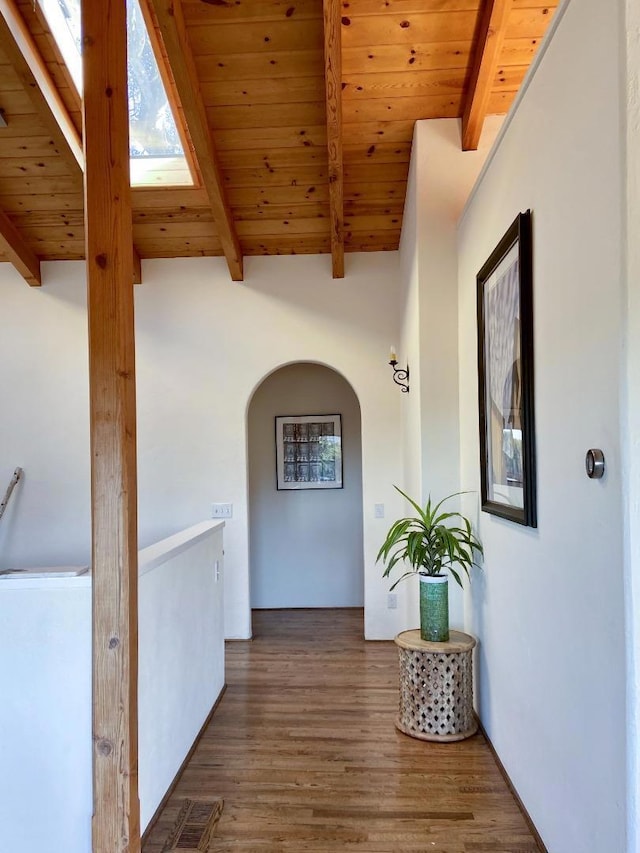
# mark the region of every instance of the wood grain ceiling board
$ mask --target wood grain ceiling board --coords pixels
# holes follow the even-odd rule
[[[223,254],[220,240],[216,237],[212,210],[205,191],[201,188],[187,188],[159,194],[155,189],[139,189],[133,191],[133,231],[135,244],[146,258],[164,257],[219,256]]]
[[[286,242],[279,236],[262,235],[258,240],[252,241],[249,254],[253,256],[266,255],[301,254],[329,254],[331,250],[328,228],[326,235],[307,235],[303,236],[287,235]]]
[[[343,46],[343,74],[377,73],[381,74],[418,71],[435,71],[445,69],[467,69],[472,42],[469,40],[438,43],[426,43],[394,44]]]
[[[286,12],[268,19],[258,21],[243,19],[239,14],[231,20],[221,20],[217,11],[222,7],[212,5],[207,7],[208,15],[193,22],[188,16],[189,6],[185,7],[185,18],[193,51],[196,57],[207,56],[218,62],[222,62],[225,56],[241,53],[252,53],[260,55],[268,55],[277,61],[275,54],[294,50],[301,52],[322,50],[323,38],[322,20],[319,8],[317,16],[299,18],[292,4],[292,14],[287,16]]]
[[[366,99],[425,98],[442,95],[457,95],[464,87],[466,80],[466,68],[427,70],[406,70],[398,72],[347,74],[343,74],[343,99],[361,101]]]
[[[219,152],[222,156],[224,151],[238,152],[244,150],[254,151],[266,148],[266,150],[303,148],[326,149],[326,128],[325,124],[307,125],[301,129],[300,124],[290,127],[280,127],[258,128],[252,129],[250,133],[245,129],[237,129],[217,130],[215,135]]]
[[[380,45],[407,45],[456,41],[472,41],[477,23],[477,8],[464,11],[449,11],[441,12],[417,11],[407,13],[388,11],[382,14],[362,15],[356,14],[358,0],[352,0],[348,13],[343,16],[343,43],[345,48],[366,47],[374,47]]]
[[[13,218],[14,214],[53,211],[60,213],[83,214],[83,200],[81,192],[69,193],[56,193],[31,195],[21,191],[12,194],[4,193],[1,199],[2,209]]]
[[[216,6],[215,20],[220,23],[237,23],[241,21],[256,23],[261,21],[276,22],[294,17],[298,20],[318,20],[320,13],[317,0],[181,0],[185,18],[195,24],[200,23],[211,24],[211,7]]]
[[[51,261],[60,260],[76,260],[81,261],[85,259],[85,244],[84,239],[73,241],[68,239],[61,243],[55,241],[39,240],[34,247],[38,251],[38,256],[43,260]]]
[[[344,153],[344,162],[351,164],[373,164],[380,167],[385,164],[408,163],[410,158],[411,148],[410,143],[404,141],[395,143],[375,142],[370,145],[357,144],[345,146]]]
[[[455,117],[460,114],[461,96],[468,75],[469,57],[477,18],[478,0],[456,0],[446,3],[435,0],[401,0],[387,5],[377,0],[344,0],[342,21],[343,69],[343,138],[345,157],[345,242],[347,251],[397,249],[399,242],[414,123],[419,117]]]
[[[12,215],[12,221],[21,230],[33,229],[36,233],[40,228],[79,229],[79,236],[83,235],[84,221],[84,215],[82,210],[61,211],[56,209],[44,210],[38,210],[18,211]]]
[[[322,0],[180,0],[209,124],[218,153],[226,192],[244,255],[331,251],[323,45]],[[480,0],[343,0],[341,28],[345,251],[390,250],[398,246],[414,124],[419,118],[460,117],[476,35]],[[83,257],[82,195],[63,165],[9,62],[0,53],[0,105],[11,118],[9,127],[0,131],[0,207],[28,237],[32,249],[43,259]],[[138,188],[132,192],[135,246],[143,258],[223,254],[203,188]],[[488,113],[506,113],[521,84],[558,2],[514,0],[488,104]],[[76,126],[81,127],[80,103],[38,7],[30,0],[15,0]]]
[[[182,5],[209,121],[218,149],[226,188],[236,222],[241,246],[246,255],[273,251],[279,239],[278,252],[325,251],[329,234],[328,175],[324,80],[322,0],[289,0],[247,0],[221,5],[190,0]]]
[[[252,208],[256,215],[266,214],[265,208],[273,206],[284,208],[291,206],[301,206],[307,203],[311,205],[322,205],[326,214],[328,201],[328,184],[323,181],[316,183],[303,183],[293,186],[289,185],[264,187],[260,185],[248,187],[234,187],[229,190],[229,198],[238,216],[240,211]]]
[[[470,75],[473,45],[476,38],[481,2],[474,0],[343,0],[343,97],[345,168],[348,182],[345,192],[345,229],[352,232],[347,237],[347,246],[370,239],[372,246],[385,241],[397,249],[400,234],[396,216],[373,216],[364,209],[385,191],[376,185],[381,179],[394,181],[399,187],[398,194],[404,200],[414,122],[420,119],[460,116]],[[488,104],[488,113],[502,113],[507,111],[521,83],[538,43],[548,24],[552,8],[535,0],[514,0]],[[358,169],[352,158],[357,140],[360,144],[370,142],[366,149],[369,156],[358,155]],[[381,157],[376,157],[378,146],[382,146]],[[359,207],[348,207],[357,200]],[[362,129],[360,137],[356,137],[358,127]]]
[[[240,53],[226,54],[213,61],[207,54],[195,58],[199,78],[203,85],[212,82],[219,82],[268,79],[277,80],[282,78],[297,79],[304,77],[318,77],[324,75],[324,62],[322,49],[314,49],[302,50],[295,48],[286,51],[251,53]]]
[[[220,153],[220,160],[224,167],[230,171],[250,169],[254,167],[264,168],[272,174],[277,174],[278,170],[289,167],[304,166],[318,166],[322,168],[326,167],[327,161],[326,148],[315,146],[306,147],[299,145],[295,147],[279,147],[274,144],[265,149],[261,149],[260,159],[256,158],[256,149],[222,149]]]
[[[3,209],[5,199],[9,196],[31,197],[33,209],[39,209],[38,198],[45,197],[63,195],[67,196],[76,193],[79,200],[78,209],[83,209],[82,191],[78,189],[78,183],[75,178],[67,175],[54,177],[46,177],[42,175],[24,175],[18,180],[11,178],[0,181],[0,209]],[[2,146],[0,141],[0,160],[2,157]]]
[[[58,255],[75,252],[75,231],[65,228],[63,220],[51,220],[49,225],[38,226],[28,221],[43,210],[50,210],[59,191],[64,189],[67,208],[75,213],[83,211],[82,186],[77,167],[73,168],[68,160],[62,157],[29,96],[22,81],[4,51],[0,50],[0,105],[8,126],[0,129],[0,212],[7,234],[11,232],[24,243],[28,256],[48,260],[50,249]],[[4,253],[3,258],[15,262],[15,257]],[[33,283],[31,273],[24,278]],[[81,229],[80,237],[85,240]]]

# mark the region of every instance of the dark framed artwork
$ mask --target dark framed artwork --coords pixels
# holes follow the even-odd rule
[[[275,420],[276,432],[276,465],[278,490],[334,489],[342,488],[342,457],[341,414],[323,415],[277,416]]]
[[[477,275],[478,370],[481,485],[482,510],[530,527],[537,527],[534,413],[533,314],[532,297],[532,236],[531,215],[529,211],[519,214]]]

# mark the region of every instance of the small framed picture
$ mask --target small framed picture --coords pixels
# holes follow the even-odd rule
[[[532,240],[531,211],[519,214],[477,275],[478,368],[480,455],[482,500],[482,510],[526,526],[537,527],[534,412],[533,311],[532,300]]]
[[[341,414],[331,415],[277,416],[275,420],[276,436],[276,469],[278,490],[326,489],[343,488],[342,474]]]

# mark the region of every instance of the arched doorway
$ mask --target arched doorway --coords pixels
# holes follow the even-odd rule
[[[337,372],[322,365],[307,362],[288,365],[269,375],[255,391],[248,410],[249,505],[251,609],[334,607],[362,607],[364,599],[361,422],[359,401],[350,384]],[[279,416],[330,415],[341,415],[343,470],[343,487],[339,489],[314,489],[278,490],[276,477],[275,419]]]

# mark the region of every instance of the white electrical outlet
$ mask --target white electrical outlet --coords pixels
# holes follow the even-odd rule
[[[398,602],[397,601],[397,593],[388,593],[387,600],[387,609],[397,609]]]
[[[215,560],[214,567],[214,572],[215,582],[218,582],[220,578],[220,562],[219,560]]]
[[[233,505],[230,503],[213,503],[212,506],[212,518],[232,518],[233,512]]]
[[[384,503],[376,503],[374,506],[374,518],[384,518],[385,513],[384,510]]]

